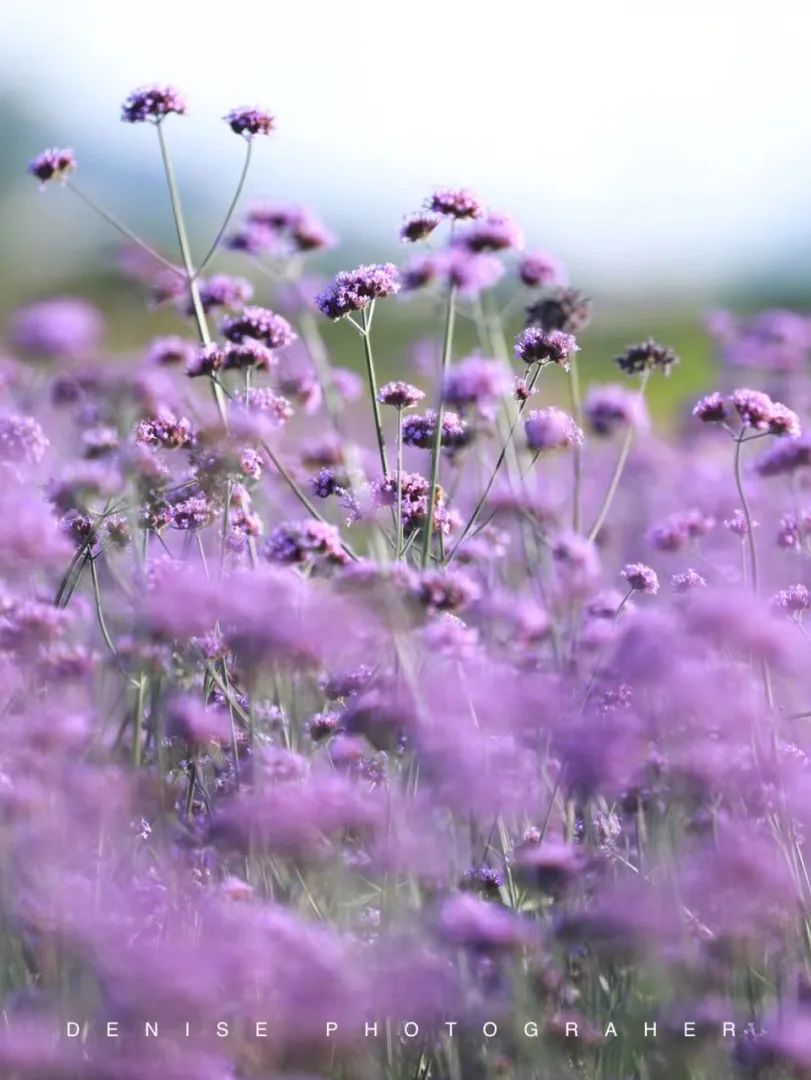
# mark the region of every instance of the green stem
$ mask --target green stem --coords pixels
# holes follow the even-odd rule
[[[435,428],[432,447],[431,470],[431,480],[426,523],[424,529],[421,558],[421,564],[424,569],[429,561],[431,551],[436,493],[439,482],[442,432],[444,411],[444,384],[452,353],[454,325],[455,324],[456,294],[455,286],[450,286],[447,303],[441,368],[439,376],[438,397],[435,419]]]
[[[179,276],[183,277],[183,271],[163,256],[131,230],[112,213],[77,186],[72,180],[64,186],[127,239],[143,250],[158,262]]]
[[[607,517],[617,490],[634,440],[635,430],[632,424],[629,424],[624,435],[622,446],[612,476],[596,519],[588,534],[588,539],[593,542],[597,537]],[[645,371],[642,376],[639,391],[640,398],[644,397],[645,391],[650,372]]]
[[[582,525],[581,490],[582,486],[582,448],[576,441],[573,450],[573,469],[574,473],[573,488],[573,528],[576,533],[580,532]],[[582,429],[582,409],[579,374],[576,355],[572,355],[570,359],[568,373],[569,386],[572,410],[576,422]]]
[[[377,395],[378,391],[374,360],[371,344],[370,332],[374,304],[362,310],[362,336],[364,344],[364,352],[369,386],[372,402],[374,422],[383,476],[388,476],[389,472],[380,406]]]
[[[142,742],[141,737],[148,680],[147,676],[142,673],[139,679],[134,722],[132,758],[134,768],[140,767],[142,754]]]
[[[450,553],[447,562],[451,562],[459,548],[475,524],[482,509],[496,480],[511,445],[528,398],[520,402],[516,416],[512,423],[505,442],[485,487],[475,507]],[[529,381],[527,389],[530,394],[534,388],[542,367],[537,365]]]
[[[396,509],[396,528],[395,561],[399,561],[403,545],[402,493],[403,454],[402,433],[402,408],[397,408],[397,444],[396,448],[397,464]]]
[[[240,177],[233,197],[221,226],[211,246],[194,273],[194,278],[198,278],[211,260],[216,252],[232,218],[242,193],[251,161],[253,140],[247,137],[246,142],[247,149],[244,162]]]
[[[193,313],[202,345],[206,346],[212,343],[205,314],[200,297],[198,283],[196,279],[178,188],[161,121],[155,125],[157,132],[169,193],[172,211]],[[212,391],[224,428],[228,426],[226,404],[222,389],[213,377],[211,381]]]
[[[747,498],[744,491],[742,473],[742,447],[744,442],[743,431],[736,438],[736,443],[734,461],[734,468],[736,485],[743,513],[746,521],[751,585],[755,594],[759,593],[759,582],[758,563],[754,535],[754,524]]]

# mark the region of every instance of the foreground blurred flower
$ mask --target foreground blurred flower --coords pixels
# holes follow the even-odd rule
[[[69,149],[50,149],[42,152],[29,163],[28,171],[44,185],[48,182],[53,180],[64,182],[76,168],[76,161],[73,151]]]
[[[100,343],[104,328],[102,316],[94,306],[82,299],[71,297],[61,297],[30,304],[17,310],[11,318],[10,335],[13,345],[22,352],[33,356],[55,360],[81,359],[94,351]]]

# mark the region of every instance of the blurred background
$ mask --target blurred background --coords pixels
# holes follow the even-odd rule
[[[176,83],[188,96],[189,116],[172,122],[170,136],[198,254],[215,234],[239,174],[244,148],[220,118],[234,104],[264,104],[278,118],[278,134],[257,144],[246,195],[309,203],[342,241],[319,262],[324,273],[363,261],[404,258],[396,238],[400,221],[436,185],[470,186],[493,208],[517,217],[531,246],[555,253],[569,269],[572,281],[595,297],[597,312],[589,352],[597,357],[651,332],[687,354],[676,388],[697,382],[711,355],[700,325],[705,309],[722,304],[741,311],[777,305],[806,309],[811,267],[811,7],[789,0],[684,0],[678,5],[652,2],[500,3],[412,0],[407,6],[372,2],[259,3],[248,0],[141,0],[132,6],[102,0],[3,0],[4,31],[0,44],[0,117],[4,150],[0,159],[0,329],[21,300],[57,292],[90,294],[112,318],[114,344],[132,349],[156,331],[107,267],[116,237],[66,191],[37,191],[24,166],[45,145],[74,148],[83,185],[152,242],[172,252],[173,236],[155,136],[150,126],[119,123],[120,103],[132,88],[150,80]]]

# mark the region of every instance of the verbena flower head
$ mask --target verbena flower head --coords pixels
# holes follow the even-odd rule
[[[582,430],[566,412],[554,406],[532,411],[524,421],[524,428],[529,449],[535,452],[570,449],[582,445],[584,436]]]
[[[250,301],[253,296],[254,290],[252,285],[247,279],[223,274],[219,274],[198,282],[200,302],[206,312],[218,308],[225,308],[238,309]],[[190,316],[195,312],[187,306],[187,312]]]
[[[426,208],[439,216],[462,220],[479,218],[483,212],[483,206],[480,200],[471,192],[465,189],[438,188],[426,201]]]
[[[396,294],[400,288],[399,275],[397,269],[392,263],[361,266],[352,271],[339,273],[327,289],[316,296],[316,303],[321,312],[330,319],[337,320],[364,309],[373,300],[390,296]]]
[[[644,399],[638,394],[620,385],[592,386],[587,393],[583,403],[584,415],[595,434],[606,437],[610,436],[618,430],[629,427],[639,430],[647,430],[650,421]]]
[[[704,577],[694,569],[689,568],[685,571],[672,575],[671,580],[671,586],[674,592],[678,594],[684,594],[696,589],[707,587],[707,583]]]
[[[52,360],[65,360],[82,359],[95,350],[101,341],[105,324],[99,311],[87,301],[73,297],[59,297],[53,299],[35,302],[18,309],[12,317],[10,331],[11,343],[23,353]]]
[[[146,122],[159,122],[172,112],[183,116],[187,110],[185,99],[177,89],[169,85],[152,84],[141,87],[132,92],[123,104],[121,116],[122,120],[129,123]]]
[[[495,252],[521,247],[523,243],[523,235],[519,228],[505,215],[497,214],[489,214],[478,219],[468,228],[454,237],[453,244],[474,253]]]
[[[560,262],[552,256],[542,252],[528,252],[521,257],[518,268],[518,274],[522,283],[529,288],[545,288],[553,286],[562,286],[566,284],[566,273]]]
[[[576,334],[583,330],[590,323],[593,307],[591,299],[576,288],[559,287],[526,309],[526,325],[536,325],[546,330],[561,330],[571,334]]]
[[[693,415],[704,422],[723,422],[729,417],[728,400],[718,392],[714,392],[700,399],[693,408]]]
[[[772,372],[800,372],[806,367],[811,349],[811,319],[806,315],[782,309],[763,311],[744,319],[724,311],[711,312],[706,321],[708,331],[716,343],[721,360],[729,366]]]
[[[440,219],[437,215],[425,212],[416,212],[405,219],[400,229],[400,238],[402,242],[413,243],[426,239],[439,225]]]
[[[148,364],[162,366],[180,366],[185,368],[193,359],[196,353],[196,347],[193,342],[175,335],[153,339],[148,348],[146,358]]]
[[[765,477],[771,477],[781,475],[790,475],[798,470],[811,467],[811,440],[807,435],[796,438],[788,438],[773,447],[760,457],[756,463],[755,468],[759,475]]]
[[[654,596],[659,590],[659,584],[658,577],[653,569],[644,564],[638,563],[634,564],[626,564],[621,573],[632,590]]]
[[[255,306],[247,306],[234,316],[226,316],[220,327],[223,336],[232,342],[240,343],[248,339],[260,342],[270,349],[281,349],[293,343],[297,336],[286,319],[266,308]]]
[[[731,405],[737,413],[743,426],[758,431],[766,431],[775,435],[796,438],[801,434],[799,419],[794,412],[781,403],[773,401],[767,394],[754,390],[744,388],[733,391],[730,400]]]
[[[776,608],[784,610],[792,614],[807,612],[811,604],[811,599],[808,588],[802,584],[796,584],[776,593],[772,598],[772,605]]]
[[[5,461],[35,465],[41,461],[49,444],[41,425],[33,417],[16,415],[4,416],[0,415],[0,461]]]
[[[672,367],[678,363],[678,357],[673,350],[658,343],[650,338],[645,342],[628,347],[622,355],[616,358],[616,362],[624,373],[631,375],[658,370],[662,371],[665,375],[669,375]]]
[[[424,414],[412,415],[404,418],[402,434],[404,444],[426,449],[432,448],[436,424],[436,412],[428,409]],[[467,444],[471,435],[467,425],[455,412],[444,410],[442,420],[441,445],[446,448],[457,449]]]
[[[508,394],[510,387],[510,374],[502,363],[474,355],[461,360],[450,368],[445,377],[443,387],[443,398],[446,403],[462,410],[474,408],[484,417],[493,416],[498,403]]]
[[[254,107],[246,107],[242,106],[231,110],[224,118],[233,132],[248,138],[258,135],[269,135],[275,129],[276,123],[275,118],[267,111]]]
[[[316,519],[308,519],[300,521],[285,522],[275,527],[268,537],[263,552],[264,556],[268,561],[279,564],[318,567],[339,566],[348,563],[348,557],[343,548],[339,532],[336,527]]]
[[[380,403],[400,410],[414,406],[425,398],[425,392],[409,383],[401,381],[391,381],[384,384],[379,388],[377,397]]]
[[[537,363],[541,364],[554,363],[568,370],[570,357],[579,349],[573,336],[560,330],[545,330],[539,327],[530,327],[519,333],[515,343],[515,357],[527,364]]]
[[[749,534],[749,524],[745,515],[741,509],[735,509],[730,517],[723,520],[723,525],[728,531],[741,538]],[[753,527],[757,527],[758,522],[754,521],[752,523]]]
[[[42,152],[29,163],[28,171],[41,182],[42,186],[51,181],[64,182],[76,168],[76,161],[73,151],[69,149],[50,149]]]

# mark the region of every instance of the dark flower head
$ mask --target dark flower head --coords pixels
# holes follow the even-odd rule
[[[530,288],[544,288],[552,286],[561,286],[565,284],[566,274],[560,263],[553,257],[541,252],[529,252],[522,256],[518,268],[519,277],[523,284]]]
[[[459,233],[454,239],[454,245],[476,254],[501,251],[521,247],[523,243],[523,234],[507,216],[498,214],[490,214],[478,220],[463,233]]]
[[[545,330],[538,327],[530,327],[519,333],[515,343],[515,357],[528,364],[537,363],[541,364],[555,363],[568,370],[569,358],[579,349],[573,336],[560,330]]]
[[[352,271],[339,273],[328,287],[316,297],[316,303],[321,312],[329,318],[335,320],[343,318],[352,313],[363,310],[373,300],[390,296],[396,294],[400,288],[398,271],[392,263],[361,266]]]
[[[552,406],[539,410],[535,410],[529,414],[524,422],[525,433],[529,449],[535,452],[570,449],[582,445],[583,433],[572,417],[557,407]]]
[[[724,422],[728,417],[728,402],[719,392],[714,392],[700,399],[693,409],[693,415],[704,422]]]
[[[483,212],[483,207],[479,199],[472,193],[464,189],[456,189],[442,188],[435,190],[426,202],[426,208],[436,214],[458,220],[479,218]]]
[[[348,561],[348,557],[342,545],[339,532],[336,527],[316,519],[307,519],[302,521],[284,522],[273,529],[266,542],[263,553],[267,561],[288,565],[302,565],[320,567],[345,565]]]
[[[183,115],[187,112],[186,102],[178,90],[168,85],[153,84],[141,87],[132,92],[123,104],[121,118],[126,122],[132,123],[149,121],[158,122],[171,113]]]
[[[73,151],[69,149],[50,149],[44,151],[31,161],[28,166],[28,171],[39,180],[43,185],[52,180],[64,182],[77,166]]]
[[[426,570],[421,573],[414,586],[414,596],[422,606],[437,612],[455,612],[463,609],[476,600],[480,594],[480,589],[476,582],[463,572],[453,571]]]
[[[154,339],[148,347],[146,358],[149,365],[170,366],[181,366],[185,367],[193,361],[197,351],[193,342],[174,335]]]
[[[671,578],[671,586],[676,593],[682,594],[687,593],[697,588],[703,588],[707,586],[707,583],[703,576],[693,569],[689,567],[686,571],[674,574]]]
[[[596,435],[609,436],[619,429],[633,427],[639,430],[647,430],[649,419],[644,400],[639,394],[619,385],[605,385],[590,388],[583,403],[584,414]]]
[[[275,119],[269,112],[253,107],[239,107],[230,111],[224,118],[234,133],[250,138],[256,135],[269,135],[275,128]]]
[[[400,237],[403,242],[414,243],[427,238],[438,226],[440,220],[436,215],[424,212],[418,212],[408,216],[404,221],[400,229]]]
[[[536,325],[546,330],[561,330],[571,334],[576,334],[585,329],[591,319],[593,305],[589,297],[576,289],[559,287],[550,294],[526,309],[526,325]]]
[[[403,441],[405,445],[410,445],[425,449],[432,448],[436,422],[436,414],[434,410],[427,410],[426,413],[406,417],[403,422]],[[454,412],[445,409],[443,413],[441,442],[442,446],[451,449],[456,449],[466,445],[470,438],[468,427],[462,419]]]
[[[616,361],[622,371],[629,375],[637,374],[658,369],[668,375],[673,366],[678,363],[678,358],[673,350],[661,345],[650,338],[645,342],[630,346]]]
[[[377,397],[380,403],[400,410],[414,406],[424,399],[425,395],[423,391],[409,383],[401,381],[390,381],[379,388]]]
[[[221,332],[229,341],[238,343],[250,339],[260,342],[270,349],[279,349],[287,346],[296,340],[296,335],[286,319],[266,308],[255,306],[247,306],[235,315],[226,317],[221,324]]]
[[[655,596],[659,589],[659,583],[658,578],[654,570],[645,564],[639,563],[635,564],[626,564],[621,573],[632,590]]]

